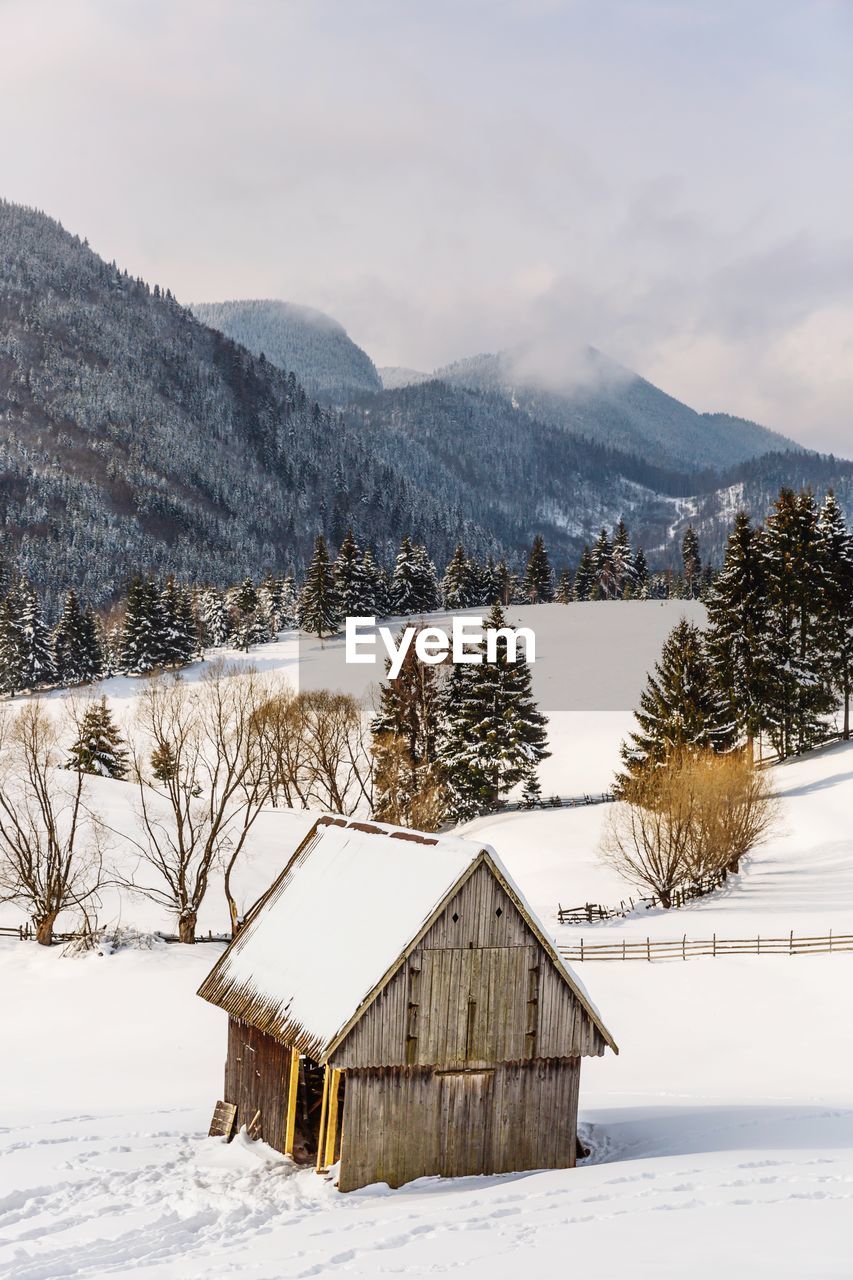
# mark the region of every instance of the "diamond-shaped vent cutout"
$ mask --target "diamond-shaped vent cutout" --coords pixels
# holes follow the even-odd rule
[[[454,923],[458,922],[459,918],[459,917],[458,913],[454,912],[451,918]]]
[[[501,917],[503,913],[502,907],[498,906],[496,909],[495,914],[497,918]]]

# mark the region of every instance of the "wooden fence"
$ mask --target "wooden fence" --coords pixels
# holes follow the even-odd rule
[[[582,937],[576,944],[558,946],[560,953],[565,959],[573,962],[614,960],[618,961],[637,960],[645,961],[680,960],[705,956],[714,957],[726,955],[795,955],[842,952],[853,952],[853,934],[834,934],[831,930],[828,935],[797,936],[792,931],[784,937],[720,938],[714,935],[709,939],[688,939],[685,935],[678,939],[654,940],[650,938],[630,940],[624,939],[618,942],[587,944]]]
[[[7,936],[23,941],[33,940],[35,936],[35,931],[30,923],[25,923],[15,927],[0,927],[0,937]],[[84,931],[70,932],[54,932],[53,939],[55,943],[65,943],[93,936],[100,936],[102,931],[96,929],[93,935]],[[195,943],[231,942],[231,934],[214,934],[209,930],[207,934],[197,933]],[[168,943],[178,943],[180,940],[177,934],[167,934],[155,930],[153,935]]]
[[[557,912],[559,923],[573,925],[626,917],[639,907],[649,909],[662,905],[660,898],[656,894],[641,898],[622,900],[618,906],[608,907],[592,903],[588,903],[581,906],[564,908],[560,905]],[[719,888],[726,882],[728,872],[723,868],[690,884],[679,886],[672,891],[670,908],[680,908],[688,902],[707,895]]]

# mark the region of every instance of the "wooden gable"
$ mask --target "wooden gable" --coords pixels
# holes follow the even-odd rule
[[[566,1058],[602,1054],[609,1040],[580,991],[573,987],[553,948],[523,912],[521,906],[485,851],[413,945],[400,957],[374,995],[329,1049],[328,1060],[339,1068],[390,1066],[429,1066],[456,1069],[544,1058]]]

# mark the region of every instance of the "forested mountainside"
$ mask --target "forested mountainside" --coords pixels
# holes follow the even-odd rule
[[[694,516],[702,525],[706,550],[721,552],[735,512],[735,495],[760,519],[766,514],[782,486],[811,487],[820,494],[833,487],[853,518],[852,464],[795,449],[767,454],[721,471],[712,469],[691,473],[659,465],[522,414],[500,393],[470,390],[435,380],[366,397],[346,411],[350,422],[360,419],[364,436],[376,450],[396,459],[416,486],[447,493],[464,508],[466,491],[491,505],[487,514],[478,513],[504,546],[514,551],[518,519],[523,519],[531,532],[541,532],[560,555],[574,555],[585,542],[593,541],[602,523],[611,526],[623,515],[657,565],[677,560],[681,534]]]
[[[175,573],[187,582],[233,583],[248,574],[304,570],[317,532],[339,547],[348,526],[387,564],[404,534],[426,544],[437,562],[445,564],[458,540],[472,556],[505,555],[517,565],[536,533],[543,533],[557,562],[573,561],[603,523],[611,527],[625,514],[639,542],[664,566],[688,519],[697,521],[709,551],[721,546],[739,493],[760,519],[783,484],[836,487],[851,516],[850,465],[804,453],[772,455],[729,472],[686,473],[592,441],[516,409],[506,395],[431,381],[393,391],[361,392],[341,414],[316,406],[296,378],[202,323],[170,295],[104,262],[82,241],[41,213],[0,202],[0,525],[3,557],[31,578],[51,611],[67,586],[75,586],[93,605],[108,602],[139,572]]]
[[[403,387],[417,385],[424,382],[434,380],[435,375],[400,366],[386,366],[377,368],[384,390],[395,390]]]
[[[504,394],[522,411],[535,418],[629,453],[637,453],[659,465],[692,471],[710,467],[723,468],[770,451],[799,448],[798,444],[756,423],[724,414],[700,414],[590,347],[581,358],[581,367],[573,370],[571,386],[564,391],[553,390],[559,383],[559,368],[550,369],[547,379],[534,371],[544,360],[535,350],[473,356],[437,370],[435,376],[454,385]]]
[[[83,242],[41,213],[2,202],[0,214],[0,513],[4,550],[41,590],[50,606],[70,583],[96,604],[111,598],[136,571],[175,572],[189,581],[233,582],[246,573],[303,565],[319,530],[340,537],[350,519],[382,554],[397,548],[401,529],[410,529],[443,553],[458,535],[484,552],[495,548],[494,540],[433,489],[415,489],[402,468],[376,455],[358,431],[312,403],[296,380],[195,319],[170,296],[105,263]]]
[[[359,392],[381,390],[382,381],[369,356],[351,340],[342,326],[329,316],[312,308],[275,300],[249,300],[194,304],[191,308],[195,315],[206,324],[217,329],[258,356],[263,353],[269,361],[288,372],[294,373],[309,395],[324,404],[342,405]]]

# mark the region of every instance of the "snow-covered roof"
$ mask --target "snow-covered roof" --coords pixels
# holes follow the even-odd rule
[[[481,858],[489,860],[608,1043],[616,1048],[582,985],[568,968],[494,851],[483,844],[450,835],[435,835],[328,816],[320,819],[293,853],[284,870],[199,989],[200,996],[322,1062],[341,1033],[418,938],[468,870]]]

